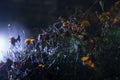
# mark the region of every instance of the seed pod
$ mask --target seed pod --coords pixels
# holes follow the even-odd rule
[[[89,45],[90,49],[93,49],[95,44],[94,40],[92,39],[90,40],[89,41]]]
[[[15,45],[15,44],[17,41],[12,35],[10,38],[10,42],[14,47]]]
[[[49,40],[49,34],[47,33],[44,35],[45,39],[45,40]]]

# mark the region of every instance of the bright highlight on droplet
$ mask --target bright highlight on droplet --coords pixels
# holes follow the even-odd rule
[[[4,37],[0,36],[0,51],[3,51],[9,49],[6,47],[7,41]]]
[[[12,24],[8,24],[8,27],[12,26],[10,25]]]
[[[0,24],[0,61],[4,61],[8,58],[11,57],[9,53],[10,51],[10,46],[11,46],[9,42],[9,37],[12,36],[16,38],[17,38],[18,35],[20,35],[20,38],[21,40],[17,46],[14,47],[17,48],[15,47],[19,48],[18,47],[20,48],[16,50],[21,51],[22,51],[24,46],[24,43],[23,42],[28,35],[29,37],[29,32],[25,27],[24,28],[22,24],[18,24],[16,21],[15,23],[9,24],[10,23],[4,24]],[[14,49],[13,47],[12,49]]]
[[[0,35],[0,61],[4,61],[4,59],[7,53],[5,52],[7,51],[9,46],[8,45],[7,37],[6,39],[5,36]]]

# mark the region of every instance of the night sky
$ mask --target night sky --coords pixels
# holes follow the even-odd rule
[[[52,23],[56,20],[58,16],[64,15],[68,15],[66,13],[68,9],[72,9],[72,7],[77,6],[81,6],[81,5],[85,7],[86,9],[90,7],[93,3],[96,0],[1,0],[0,5],[0,24],[3,23],[8,23],[15,22],[20,23],[26,26],[27,27],[32,27],[42,25],[47,25]],[[108,5],[105,5],[109,7],[113,2],[113,0],[109,0],[109,3],[108,1],[107,3],[108,0],[105,0],[106,1],[105,4],[106,4]],[[99,7],[97,3],[95,7],[93,8],[95,9],[100,9],[97,7]]]

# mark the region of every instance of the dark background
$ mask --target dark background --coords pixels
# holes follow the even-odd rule
[[[40,27],[40,25],[45,26],[51,24],[56,20],[57,20],[58,17],[62,15],[67,16],[71,14],[72,14],[72,10],[74,10],[74,7],[84,7],[85,10],[89,8],[95,1],[96,0],[0,0],[1,1],[0,4],[0,23],[4,23],[17,22],[22,24],[28,28],[36,27],[34,26]],[[109,9],[110,5],[116,0],[103,0],[105,1],[105,5],[106,9]],[[96,10],[100,10],[100,7],[98,3],[91,9]]]

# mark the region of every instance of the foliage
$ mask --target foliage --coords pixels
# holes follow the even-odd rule
[[[120,37],[119,38],[120,33],[120,29],[119,14],[113,12],[116,8],[115,6],[117,3],[117,6],[119,1],[114,4],[113,4],[112,11],[106,11],[100,14],[98,14],[94,16],[93,15],[88,13],[84,17],[84,13],[81,14],[83,15],[76,14],[69,17],[71,18],[66,19],[62,17],[59,18],[59,21],[50,26],[48,29],[44,30],[39,34],[37,38],[29,38],[25,40],[25,44],[26,46],[25,50],[19,51],[20,50],[14,51],[13,49],[17,46],[16,43],[20,41],[20,35],[16,40],[14,37],[10,38],[15,40],[15,42],[12,40],[11,45],[12,45],[10,49],[9,54],[13,54],[15,58],[10,58],[12,61],[11,67],[8,71],[9,74],[8,77],[11,80],[39,80],[37,79],[46,80],[119,80],[120,72],[120,64],[119,66],[120,60],[119,61],[120,53],[120,41],[119,43]],[[114,6],[115,9],[113,9]],[[95,20],[92,19],[94,18]]]

